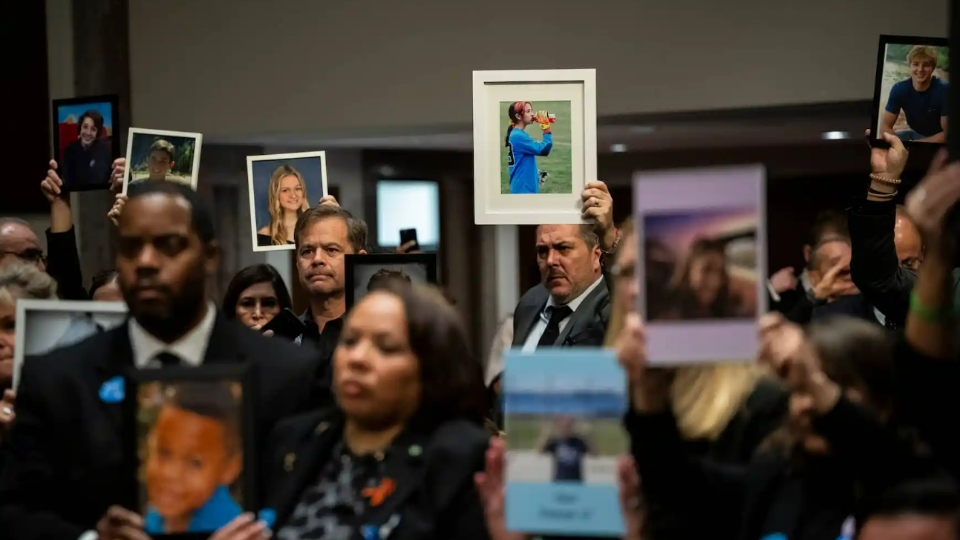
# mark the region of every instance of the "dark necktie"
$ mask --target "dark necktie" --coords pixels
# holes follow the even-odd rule
[[[182,360],[178,356],[168,352],[164,351],[155,356],[154,360],[159,363],[163,367],[176,367],[181,365]]]
[[[538,343],[538,348],[544,346],[553,346],[560,334],[560,322],[573,313],[572,309],[568,306],[563,306],[555,306],[548,308],[549,314],[549,321]]]

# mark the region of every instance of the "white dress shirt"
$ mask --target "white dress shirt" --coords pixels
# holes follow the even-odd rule
[[[156,358],[160,353],[166,352],[177,356],[187,366],[195,367],[202,364],[205,355],[216,318],[216,307],[212,302],[207,305],[207,311],[199,324],[175,342],[168,344],[161,341],[148,332],[131,317],[128,326],[135,366],[139,369],[161,367]],[[83,533],[77,540],[101,540],[96,532],[91,530]]]
[[[539,341],[546,329],[550,318],[549,314],[550,308],[556,305],[551,295],[541,313],[537,322],[533,327],[522,348],[522,352],[530,352],[536,350]],[[571,310],[571,314],[559,322],[559,332],[562,333],[576,311],[585,299],[603,280],[602,273],[601,276],[582,293],[571,301],[566,304]]]
[[[175,342],[167,344],[153,336],[148,332],[131,317],[129,321],[129,335],[134,357],[134,365],[140,369],[150,367],[159,367],[155,359],[159,354],[165,352],[177,356],[185,365],[194,367],[202,364],[205,355],[216,318],[216,308],[212,303],[208,303],[207,310],[203,318],[199,324]]]

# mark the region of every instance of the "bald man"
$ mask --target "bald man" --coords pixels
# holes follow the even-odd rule
[[[37,237],[27,222],[21,219],[12,217],[0,217],[0,265],[15,261],[22,261],[37,265],[41,271],[46,271],[46,261]]]

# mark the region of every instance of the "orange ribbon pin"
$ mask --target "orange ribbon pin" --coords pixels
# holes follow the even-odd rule
[[[381,482],[379,486],[369,487],[362,490],[362,496],[370,499],[371,506],[379,506],[388,496],[394,492],[395,488],[395,483],[393,479],[389,478],[384,478]]]

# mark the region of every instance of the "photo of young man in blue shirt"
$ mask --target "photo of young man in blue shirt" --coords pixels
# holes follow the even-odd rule
[[[895,133],[901,140],[911,142],[946,143],[948,88],[948,83],[933,74],[938,66],[938,53],[936,47],[921,45],[911,47],[906,59],[909,68],[910,78],[896,83],[890,89],[880,122],[880,133]],[[902,111],[908,128],[895,130],[895,126]],[[893,63],[888,60],[885,65],[885,69]]]

